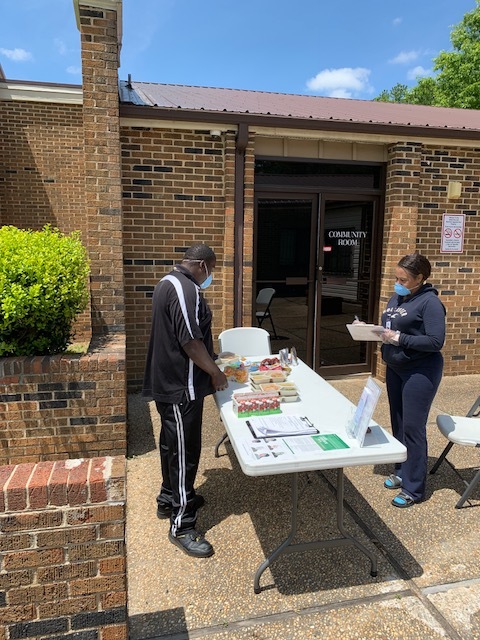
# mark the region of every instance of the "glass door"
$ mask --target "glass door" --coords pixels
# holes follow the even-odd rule
[[[321,231],[319,235],[319,255],[317,313],[315,349],[315,367],[322,375],[366,371],[371,369],[373,351],[377,343],[353,341],[345,326],[357,317],[366,322],[371,322],[373,317],[375,294],[377,284],[379,251],[376,250],[376,220],[378,213],[378,200],[377,196],[359,197],[324,195],[321,214]]]
[[[315,307],[316,271],[318,212],[318,196],[315,194],[304,196],[281,194],[266,195],[256,198],[255,269],[255,285],[254,292],[255,298],[261,289],[269,287],[276,289],[270,308],[270,318],[266,318],[262,323],[262,327],[270,331],[273,353],[284,347],[295,347],[300,358],[313,367]]]

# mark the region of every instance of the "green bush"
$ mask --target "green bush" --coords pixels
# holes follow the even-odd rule
[[[88,257],[77,232],[65,235],[47,225],[40,231],[22,230],[12,226],[0,227],[0,356],[19,356],[48,355],[63,352],[71,342],[73,337],[72,329],[75,318],[86,307],[88,300],[88,288],[87,279],[89,272]]]

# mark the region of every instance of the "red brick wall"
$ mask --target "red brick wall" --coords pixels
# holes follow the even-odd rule
[[[432,274],[430,281],[438,288],[440,296],[447,310],[447,336],[443,352],[445,359],[445,375],[478,373],[480,354],[480,288],[478,284],[480,264],[480,150],[456,147],[448,148],[435,145],[423,145],[417,142],[403,142],[390,146],[387,175],[381,298],[379,307],[381,311],[391,295],[394,281],[394,267],[399,258],[408,253],[417,250],[426,255],[432,264]],[[460,254],[440,252],[443,213],[461,213],[466,215],[464,251]],[[460,200],[447,200],[448,180],[462,182],[462,194]]]
[[[0,464],[11,464],[103,455],[126,455],[126,422],[127,404],[125,384],[125,347],[123,339],[119,337],[82,356],[71,356],[65,355],[25,358],[0,358],[0,423],[2,427],[0,438]]]
[[[2,143],[2,151],[0,155],[0,225],[12,225],[22,228],[41,229],[47,222],[67,233],[79,229],[85,243],[86,229],[84,206],[85,188],[82,111],[81,105],[56,104],[15,101],[0,101],[0,139]]]
[[[229,171],[233,171],[232,157],[235,137],[227,133],[223,141],[212,140],[208,131],[161,130],[144,127],[121,127],[124,230],[123,234],[126,301],[127,347],[127,378],[132,388],[141,385],[151,318],[151,296],[156,283],[181,259],[186,248],[195,243],[201,242],[211,245],[217,256],[217,265],[213,283],[206,294],[214,316],[214,336],[218,335],[234,308],[224,304],[226,297],[233,301],[233,229],[230,224],[229,242],[225,242],[226,217],[232,218],[233,204],[233,190],[226,190],[229,178]]]
[[[125,458],[117,457],[24,464],[0,467],[0,640],[19,638],[97,638],[101,640],[123,640],[127,639],[125,528]]]

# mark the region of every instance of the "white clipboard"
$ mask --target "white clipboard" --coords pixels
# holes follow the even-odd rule
[[[359,341],[381,341],[381,337],[380,334],[384,331],[384,327],[380,325],[368,324],[346,324],[347,329],[354,340]]]

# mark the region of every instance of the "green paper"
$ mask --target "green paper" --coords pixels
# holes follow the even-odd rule
[[[321,434],[312,436],[314,441],[324,450],[344,449],[349,447],[338,435],[334,434]]]

